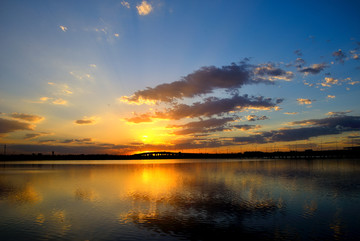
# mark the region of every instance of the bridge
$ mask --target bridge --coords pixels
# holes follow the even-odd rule
[[[167,152],[163,151],[165,152],[148,152],[136,154],[133,155],[133,157],[148,158],[176,158],[183,157],[183,154],[180,152]]]

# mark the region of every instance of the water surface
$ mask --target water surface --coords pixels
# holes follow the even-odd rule
[[[358,240],[360,236],[360,206],[360,160],[130,160],[128,161],[50,161],[8,162],[0,164],[0,228],[1,240],[206,240],[215,239],[232,240],[262,239],[267,240]]]

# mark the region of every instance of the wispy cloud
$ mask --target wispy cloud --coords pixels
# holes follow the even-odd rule
[[[121,1],[122,6],[123,6],[129,9],[130,7],[130,3],[126,1]]]
[[[93,125],[97,123],[99,119],[98,117],[85,117],[82,119],[77,120],[76,119],[75,124],[82,125]]]
[[[29,101],[33,103],[44,104],[48,104],[61,105],[65,106],[68,105],[68,101],[61,98],[49,97],[48,97],[45,96],[41,97],[37,100],[33,101]]]
[[[12,119],[13,118],[18,119],[25,121],[32,122],[38,122],[43,120],[45,118],[37,115],[36,115],[20,113],[15,113],[17,112],[11,114]]]
[[[148,15],[153,9],[152,5],[148,3],[148,2],[144,0],[145,1],[142,1],[140,5],[139,3],[136,7],[139,15]]]
[[[347,114],[353,112],[350,110],[346,110],[348,111],[343,111],[333,112],[329,112],[325,115],[334,116],[343,116]]]
[[[294,53],[296,55],[300,57],[303,55],[301,49],[297,49],[299,50],[295,50]]]
[[[24,137],[25,140],[29,140],[37,138],[43,136],[49,135],[52,133],[43,132],[39,132],[41,133],[27,133]]]
[[[88,73],[84,72],[76,71],[72,71],[68,73],[70,73],[70,75],[71,75],[77,79],[80,80],[86,80],[90,81],[88,80],[92,81],[94,79],[92,75]],[[91,67],[93,68],[92,65]]]
[[[284,112],[284,114],[289,115],[297,115],[299,113],[297,112]]]
[[[341,62],[339,63],[344,63],[347,57],[345,53],[340,49],[339,50],[332,53],[332,56],[334,56],[336,61]]]
[[[92,138],[81,138],[77,139],[67,139],[60,142],[60,143],[67,144],[93,144],[93,142]]]
[[[259,129],[263,126],[259,125],[255,125],[243,124],[241,125],[234,125],[233,127],[242,131],[255,130]]]
[[[60,84],[52,82],[49,81],[48,84],[49,85],[55,88],[57,90],[54,93],[54,95],[69,95],[73,94],[73,91],[71,91],[69,86],[68,85],[64,83],[65,84]]]
[[[59,28],[64,32],[66,32],[68,29],[66,26],[60,25]]]

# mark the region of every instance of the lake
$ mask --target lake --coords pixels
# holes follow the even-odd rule
[[[355,159],[343,160],[272,160],[249,159],[247,160],[136,160],[104,161],[37,161],[0,163],[0,240],[216,240],[360,240],[360,160]]]

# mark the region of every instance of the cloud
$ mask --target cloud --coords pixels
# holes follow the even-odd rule
[[[42,97],[38,100],[40,101],[34,101],[34,103],[49,104],[60,105],[64,105],[65,107],[68,103],[68,101],[61,98],[47,97]]]
[[[352,81],[347,84],[353,85],[358,84],[360,83],[360,81]]]
[[[306,125],[305,127],[293,128],[286,128],[278,130],[274,130],[261,133],[244,137],[234,137],[233,141],[237,143],[244,144],[252,144],[256,143],[258,144],[278,142],[285,142],[303,140],[308,140],[309,138],[327,135],[341,134],[342,132],[356,131],[360,130],[360,116],[338,116],[334,117],[329,117],[321,119],[312,119],[308,120],[296,121],[289,124],[294,125]]]
[[[334,56],[336,60],[337,61],[341,63],[344,63],[346,59],[346,55],[340,48],[339,50],[332,53],[332,56]]]
[[[34,126],[28,123],[21,122],[16,120],[11,120],[0,118],[0,134],[12,132],[19,130],[33,130],[33,128]]]
[[[125,119],[129,122],[138,123],[143,122],[140,120],[146,120],[147,122],[152,118],[167,119],[178,120],[183,118],[206,117],[210,117],[214,115],[221,115],[225,113],[229,113],[237,111],[241,111],[245,109],[249,109],[266,110],[274,109],[284,100],[282,99],[277,99],[265,98],[262,96],[257,97],[245,95],[241,96],[235,95],[229,98],[220,99],[216,97],[210,97],[205,99],[204,102],[196,102],[190,105],[184,104],[176,104],[162,112],[157,110],[155,113],[147,113],[140,116],[142,118],[137,117]]]
[[[224,66],[220,68],[214,66],[204,67],[180,79],[180,80],[169,83],[161,84],[153,88],[149,87],[146,89],[137,91],[131,96],[124,96],[119,99],[124,102],[141,104],[141,103],[162,101],[163,102],[171,102],[176,99],[191,98],[193,97],[211,93],[217,89],[224,89],[231,90],[239,88],[246,84],[271,83],[269,80],[251,78],[253,75],[251,66],[241,61],[240,64],[233,64],[228,66]]]
[[[332,112],[329,112],[325,115],[334,116],[343,116],[347,114],[353,112],[351,110],[347,110],[347,111]]]
[[[70,87],[66,84],[59,84],[52,82],[48,82],[48,85],[55,87],[57,91],[53,94],[58,95],[70,95],[74,93],[70,90]]]
[[[139,15],[147,15],[153,10],[152,6],[148,2],[144,0],[143,2],[142,0],[142,3],[136,6],[137,10]]]
[[[24,139],[27,140],[38,138],[38,137],[46,135],[50,135],[51,134],[46,132],[42,132],[40,133],[29,133],[24,136]]]
[[[331,87],[333,85],[339,85],[340,83],[341,82],[337,79],[330,77],[325,77],[323,82],[319,83],[322,85],[320,86],[327,87]]]
[[[91,141],[93,141],[92,138],[82,138],[80,139],[67,139],[60,142],[60,143],[67,144],[95,144]]]
[[[337,97],[334,95],[329,95],[328,94],[327,98],[333,99]]]
[[[85,117],[82,119],[77,120],[76,119],[75,124],[82,125],[92,125],[97,123],[98,118],[96,117]]]
[[[233,127],[242,131],[254,130],[262,128],[261,127],[261,125],[255,125],[243,124],[241,125],[234,125]]]
[[[43,120],[45,118],[40,116],[35,115],[20,113],[13,113],[12,112],[11,117],[14,118],[30,122],[38,122]]]
[[[68,73],[77,79],[82,81],[84,80],[88,81],[92,81],[94,80],[93,76],[88,73],[79,71],[71,71]],[[93,66],[92,68],[94,68]]]
[[[295,61],[295,67],[298,67],[296,68],[301,69],[304,64],[306,63],[304,59],[300,58],[297,58]]]
[[[319,73],[327,67],[324,63],[320,64],[313,64],[312,66],[301,68],[298,69],[298,71],[305,74],[305,75],[312,74],[314,75]]]
[[[254,69],[254,74],[260,77],[260,78],[264,78],[271,81],[278,79],[289,81],[293,79],[294,75],[293,72],[284,70],[279,68],[275,68],[273,64],[264,64],[259,66]]]
[[[24,136],[24,140],[29,140],[37,138],[41,136],[43,136],[39,133],[29,133]]]
[[[283,114],[290,115],[295,115],[299,113],[297,112],[286,112]]]
[[[300,57],[301,55],[302,57],[302,52],[299,48],[298,50],[296,50],[295,49],[294,54]]]
[[[308,99],[300,98],[297,99],[298,104],[302,105],[306,104],[304,105],[308,105],[312,104],[312,100]]]
[[[60,25],[59,28],[64,32],[65,32],[69,29],[65,26]]]
[[[223,131],[226,129],[230,129],[225,127],[225,125],[229,122],[234,121],[234,118],[230,117],[225,117],[227,118],[210,118],[210,119],[191,122],[188,123],[183,125],[172,125],[167,127],[170,128],[181,128],[181,130],[177,130],[173,132],[173,134],[178,135],[183,135],[197,133],[207,133],[212,132]]]
[[[130,5],[129,2],[125,1],[123,1],[121,2],[122,6],[123,6],[129,9],[130,9]]]
[[[61,98],[52,98],[52,99],[51,103],[57,105],[67,105],[68,102],[66,102],[68,101]]]
[[[250,115],[245,118],[249,121],[264,120],[269,119],[269,117],[265,116],[258,116],[254,115]]]

